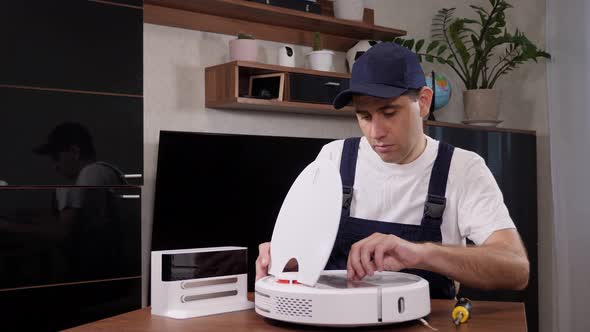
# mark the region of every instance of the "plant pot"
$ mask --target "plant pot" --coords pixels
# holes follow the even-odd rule
[[[333,0],[334,15],[336,18],[349,20],[356,21],[363,21],[364,5],[364,0]]]
[[[467,90],[463,92],[464,112],[464,123],[484,125],[496,125],[501,121],[498,121],[497,96],[494,89],[475,89],[473,90]]]
[[[244,61],[257,61],[257,44],[256,40],[252,39],[235,39],[229,41],[230,55],[230,60],[233,61],[237,60]]]
[[[321,71],[332,71],[333,60],[334,52],[327,50],[322,50],[318,51],[314,51],[307,54],[307,55],[311,69]]]

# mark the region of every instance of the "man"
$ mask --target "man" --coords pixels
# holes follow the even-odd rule
[[[349,279],[358,280],[377,271],[405,271],[419,275],[429,280],[432,298],[453,298],[456,292],[453,281],[481,289],[524,289],[528,283],[529,264],[524,247],[509,215],[498,186],[483,159],[476,154],[435,140],[424,134],[422,120],[428,115],[433,93],[425,84],[425,77],[416,55],[407,49],[392,43],[381,43],[373,47],[356,61],[354,65],[349,89],[340,93],[334,100],[334,108],[340,108],[352,101],[363,137],[332,142],[324,146],[317,158],[330,160],[340,168],[347,201],[343,206],[339,232],[326,269],[346,269]],[[268,273],[270,243],[262,243],[256,264],[257,280]],[[466,238],[470,239],[478,246],[465,248]]]
[[[117,186],[125,183],[122,173],[115,167],[105,163],[96,161],[96,154],[92,137],[87,129],[79,123],[66,122],[56,126],[49,134],[45,143],[33,149],[35,153],[50,157],[56,172],[66,178],[68,186],[56,187],[51,199],[51,209],[35,211],[30,215],[18,215],[0,219],[0,236],[7,248],[14,247],[9,256],[0,258],[0,267],[21,272],[9,274],[2,277],[4,282],[18,284],[24,281],[29,283],[46,282],[54,283],[85,278],[98,278],[124,266],[124,253],[118,245],[131,228],[125,224],[117,195],[108,186]],[[21,245],[27,243],[26,249]]]
[[[55,220],[53,224],[52,241],[66,248],[65,253],[70,256],[71,265],[78,268],[79,277],[107,272],[120,260],[122,250],[114,245],[104,246],[107,242],[115,244],[121,243],[120,239],[128,232],[122,213],[118,197],[110,187],[127,184],[123,173],[116,166],[97,160],[93,139],[86,127],[76,122],[64,122],[56,126],[49,134],[46,142],[33,150],[37,154],[49,156],[57,173],[63,176],[72,185],[68,187],[63,186],[55,189]],[[90,266],[87,262],[93,262]]]
[[[64,122],[56,126],[49,134],[47,138],[47,142],[39,146],[33,150],[37,154],[50,156],[54,164],[55,171],[76,186],[112,186],[125,184],[122,172],[116,167],[110,164],[104,162],[96,161],[96,152],[92,137],[86,127],[76,122]]]
[[[104,220],[113,219],[110,215],[112,208],[112,193],[106,189],[90,189],[87,187],[117,186],[125,184],[123,173],[116,167],[107,163],[96,161],[96,152],[92,137],[86,127],[76,122],[64,122],[56,126],[48,135],[47,142],[37,147],[33,151],[38,154],[49,156],[53,162],[53,166],[56,172],[64,177],[74,187],[58,187],[55,191],[55,207],[59,226],[55,230],[61,230],[63,236],[74,228],[77,219],[94,220],[95,227],[100,227]]]

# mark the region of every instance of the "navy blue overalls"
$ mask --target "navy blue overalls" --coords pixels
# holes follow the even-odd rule
[[[346,270],[348,255],[352,244],[376,232],[395,235],[408,241],[417,242],[442,242],[441,227],[443,214],[446,202],[445,193],[450,163],[454,150],[453,146],[440,142],[437,156],[433,166],[423,217],[420,225],[412,225],[355,218],[350,216],[350,207],[352,199],[353,190],[360,137],[345,139],[340,168],[343,186],[343,204],[341,218],[336,240],[326,268],[328,270]],[[431,298],[440,298],[451,299],[455,297],[455,289],[453,281],[444,276],[429,271],[414,269],[401,271],[421,276],[429,282]]]

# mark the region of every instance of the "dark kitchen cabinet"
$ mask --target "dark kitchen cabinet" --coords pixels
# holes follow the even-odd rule
[[[141,189],[143,174],[143,0],[96,1],[73,0],[55,1],[7,1],[0,12],[3,48],[0,54],[0,231],[0,309],[4,330],[55,331],[140,308],[141,304]]]
[[[0,180],[11,186],[45,186],[74,185],[76,180],[66,178],[60,173],[50,155],[37,154],[34,150],[45,144],[51,144],[55,141],[60,149],[67,149],[67,145],[77,145],[84,150],[90,144],[95,151],[96,160],[106,162],[120,170],[127,183],[137,185],[142,184],[143,162],[143,99],[118,96],[75,93],[14,88],[0,88],[0,106],[3,128],[0,132],[0,149],[4,157],[0,167]],[[98,182],[89,185],[117,185],[120,183]],[[57,130],[57,138],[52,139],[48,135]],[[63,124],[71,124],[66,129]]]
[[[0,56],[0,84],[93,91],[137,95],[143,95],[143,10],[135,8],[99,2],[76,0],[56,1],[25,0],[3,2],[0,24],[3,46]]]
[[[141,277],[134,277],[115,280],[55,285],[35,288],[0,290],[0,310],[2,310],[2,331],[58,331],[141,308]]]
[[[430,136],[438,140],[449,143],[457,147],[476,152],[483,157],[495,178],[502,192],[506,204],[513,221],[522,238],[530,263],[530,277],[528,289],[521,291],[483,291],[461,286],[460,294],[467,297],[478,300],[507,301],[520,301],[525,302],[528,326],[531,331],[538,331],[538,250],[537,229],[536,136],[533,132],[502,130],[491,130],[462,126],[447,126],[430,123],[425,126],[425,132]]]
[[[60,187],[43,189],[0,189],[0,289],[16,288],[137,276],[141,276],[141,207],[140,188],[101,188],[79,187]],[[78,205],[76,208],[69,205]]]

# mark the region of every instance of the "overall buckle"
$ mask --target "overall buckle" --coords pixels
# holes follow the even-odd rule
[[[343,209],[349,209],[351,205],[353,193],[353,187],[351,186],[343,186],[343,200],[342,205]]]
[[[424,216],[436,219],[442,218],[446,205],[446,197],[438,195],[432,194],[428,194],[424,210]]]

